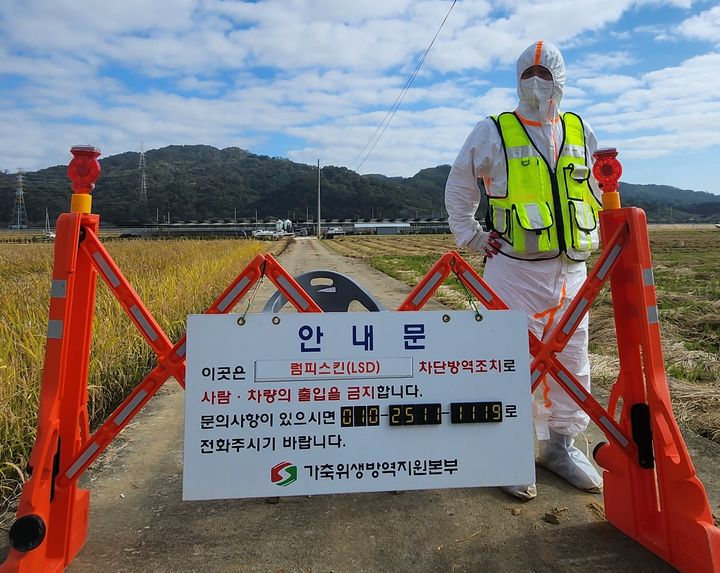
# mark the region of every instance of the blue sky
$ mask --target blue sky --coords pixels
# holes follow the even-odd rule
[[[173,144],[207,144],[219,147],[238,146],[255,153],[289,158],[302,163],[345,166],[363,173],[410,176],[422,168],[452,162],[473,125],[487,115],[515,108],[515,60],[525,47],[540,38],[561,48],[569,71],[561,109],[579,112],[594,128],[601,146],[617,146],[627,182],[662,183],[720,194],[720,184],[714,170],[720,148],[720,6],[710,0],[626,0],[458,1],[396,115],[367,159],[362,153],[401,91],[452,4],[451,0],[268,0],[253,2],[226,0],[129,0],[86,3],[73,0],[2,0],[0,8],[0,170],[32,170],[68,162],[71,144],[93,144],[106,155],[155,148]]]

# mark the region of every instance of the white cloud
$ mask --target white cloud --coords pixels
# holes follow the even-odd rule
[[[214,94],[225,87],[226,83],[222,81],[202,80],[195,76],[189,76],[179,80],[177,83],[178,87],[186,91],[193,91],[210,94]]]
[[[645,73],[638,79],[638,85],[619,93],[615,100],[589,106],[586,110],[588,117],[595,128],[603,134],[605,139],[623,148],[629,157],[660,157],[693,149],[704,149],[720,144],[720,133],[712,127],[720,122],[720,101],[716,94],[720,92],[720,78],[709,71],[720,69],[720,53],[711,53],[688,59],[679,65]]]
[[[631,66],[637,62],[636,56],[627,51],[614,51],[612,52],[590,52],[585,54],[579,61],[567,64],[567,72],[569,78],[580,78],[589,77],[594,78],[601,74],[606,74],[624,67]]]
[[[648,34],[654,36],[661,34],[665,34],[667,32],[667,28],[663,26],[655,25],[643,25],[637,26],[633,29],[633,34]]]
[[[693,0],[638,0],[637,4],[640,5],[668,5],[673,6],[679,8],[683,8],[687,9],[692,8]]]
[[[599,94],[603,95],[623,93],[641,86],[642,82],[636,78],[631,76],[612,74],[602,74],[592,78],[582,78],[577,81],[578,85],[585,88],[589,88]]]
[[[620,138],[613,140],[613,145],[623,150],[623,155],[629,158],[650,158],[667,157],[675,153],[685,153],[688,146],[693,146],[699,144],[703,146],[720,146],[720,134],[713,130],[688,132],[682,139],[676,133],[666,134],[659,134],[636,137]],[[669,170],[671,165],[666,166]]]
[[[711,42],[720,43],[720,6],[716,6],[697,15],[691,17],[682,22],[678,29],[680,33],[688,37],[711,41]]]

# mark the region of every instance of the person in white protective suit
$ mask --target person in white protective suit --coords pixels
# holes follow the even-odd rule
[[[598,144],[591,128],[575,114],[559,112],[565,78],[565,66],[559,50],[553,45],[540,41],[527,48],[517,60],[517,74],[519,103],[515,111],[487,118],[479,122],[469,135],[452,167],[446,184],[445,199],[450,228],[458,245],[486,253],[484,278],[493,290],[512,308],[528,312],[530,330],[540,339],[547,336],[562,315],[586,278],[586,258],[598,245],[597,214],[601,208],[599,187],[591,176],[592,158]],[[541,464],[583,491],[601,492],[602,479],[588,458],[574,446],[574,437],[586,429],[589,418],[549,375],[541,384],[533,404]],[[588,356],[588,318],[587,314],[558,358],[586,389],[590,390],[590,368]],[[478,181],[481,177],[488,200],[487,231],[474,219],[480,200]],[[502,488],[521,500],[536,497],[535,483]]]

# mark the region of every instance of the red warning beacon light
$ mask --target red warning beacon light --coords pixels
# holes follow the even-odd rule
[[[72,146],[71,151],[73,158],[68,167],[67,175],[72,182],[73,195],[71,201],[71,212],[90,213],[90,209],[92,200],[90,193],[94,190],[95,183],[101,172],[101,167],[97,158],[101,155],[101,151],[93,146],[81,145],[83,146]]]
[[[593,167],[593,175],[600,185],[603,191],[603,195],[602,200],[604,209],[620,208],[620,200],[618,190],[618,182],[622,174],[622,165],[616,158],[619,152],[614,148],[604,148],[596,151],[593,156],[595,160]]]

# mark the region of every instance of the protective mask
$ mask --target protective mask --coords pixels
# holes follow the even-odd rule
[[[552,98],[553,94],[554,82],[550,80],[547,80],[534,76],[530,78],[520,80],[520,86],[522,97],[525,102],[538,108]]]

